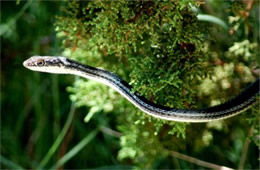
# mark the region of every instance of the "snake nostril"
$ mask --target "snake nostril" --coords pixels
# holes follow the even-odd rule
[[[24,68],[25,67],[31,66],[31,65],[28,61],[24,61],[23,64]]]

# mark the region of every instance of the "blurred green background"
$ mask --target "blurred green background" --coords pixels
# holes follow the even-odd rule
[[[93,66],[100,66],[115,72],[129,81],[133,77],[132,67],[127,65],[124,59],[126,55],[122,52],[104,55],[104,51],[95,53],[97,47],[93,44],[91,55],[96,57],[84,58],[89,54],[78,41],[69,36],[87,39],[89,34],[66,32],[66,23],[69,30],[72,24],[75,29],[79,29],[81,25],[76,22],[81,17],[74,11],[84,9],[85,3],[61,1],[1,1],[1,23],[0,27],[1,47],[1,153],[0,161],[1,168],[24,169],[38,168],[83,169],[87,168],[100,169],[168,168],[203,169],[214,166],[200,163],[196,160],[200,160],[232,168],[258,169],[259,165],[258,157],[259,131],[259,105],[240,115],[227,120],[209,123],[185,124],[155,120],[137,111],[132,105],[111,89],[97,83],[66,75],[57,75],[33,72],[24,68],[21,62],[33,55],[66,55],[83,62],[89,61]],[[206,76],[193,91],[193,99],[198,99],[196,103],[200,106],[207,106],[217,104],[226,100],[240,91],[244,87],[258,77],[259,67],[259,1],[225,1],[221,2],[213,1],[209,1],[196,8],[197,12],[215,17],[214,19],[202,14],[198,22],[209,28],[206,33],[201,36],[208,40],[203,44],[202,51],[208,59],[205,63],[210,69],[210,74]],[[119,49],[129,47],[124,44],[119,48],[120,42],[110,49]],[[67,15],[72,18],[67,20],[61,17]],[[141,90],[143,86],[137,84],[136,89]],[[132,8],[138,8],[133,1]],[[185,50],[190,44],[183,44]],[[188,156],[179,156],[178,152]],[[94,11],[100,12],[97,6]],[[95,16],[94,12],[87,17]],[[194,105],[194,101],[186,100]],[[119,5],[114,8],[124,8]],[[136,62],[141,62],[137,57]],[[177,104],[173,106],[184,106]]]

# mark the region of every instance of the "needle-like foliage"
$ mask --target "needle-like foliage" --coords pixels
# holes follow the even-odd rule
[[[210,84],[206,81],[200,87],[196,86],[201,80],[211,75],[215,78],[208,61],[209,45],[206,41],[210,42],[209,26],[198,20],[197,15],[194,10],[202,4],[199,1],[187,0],[185,1],[78,1],[70,2],[64,11],[64,15],[57,18],[57,29],[59,37],[64,37],[64,55],[97,67],[102,67],[116,73],[126,80],[141,94],[151,101],[158,104],[170,107],[188,109],[197,108],[202,104],[195,101],[195,91],[200,88],[201,92],[196,94],[205,95],[203,92],[211,87],[204,87]],[[122,148],[118,154],[119,159],[129,158],[135,161],[151,163],[158,153],[162,155],[167,155],[167,150],[164,143],[169,143],[172,139],[168,135],[175,135],[179,137],[185,138],[185,133],[186,123],[169,122],[156,119],[146,115],[135,108],[118,94],[107,87],[93,82],[83,81],[79,79],[75,82],[73,87],[68,88],[68,91],[72,92],[71,99],[79,105],[85,105],[91,109],[85,119],[87,122],[96,113],[100,114],[103,112],[116,114],[119,123],[118,128],[124,134],[121,138],[121,144]],[[212,99],[208,105],[221,103]],[[224,65],[224,69],[234,69],[229,65]],[[217,87],[213,85],[210,91],[214,91]],[[254,45],[247,42],[251,50]],[[226,53],[232,55],[232,48]],[[252,80],[248,74],[248,79]],[[219,75],[218,71],[215,72]]]
[[[216,0],[205,1],[195,0],[165,0],[155,1],[145,0],[127,1],[123,0],[67,1],[2,1],[0,30],[1,44],[1,114],[0,168],[39,169],[57,168],[62,169],[89,169],[93,168],[106,169],[198,169],[206,168],[220,169],[224,166],[236,169],[259,169],[258,153],[259,141],[259,103],[244,113],[225,120],[206,123],[181,123],[156,119],[140,111],[114,90],[100,83],[69,75],[55,75],[30,71],[22,66],[22,62],[30,56],[35,55],[65,56],[95,67],[101,67],[117,74],[133,86],[133,91],[137,91],[152,102],[173,108],[196,109],[213,106],[224,102],[241,92],[243,88],[259,76],[259,1],[251,0],[222,1]]]

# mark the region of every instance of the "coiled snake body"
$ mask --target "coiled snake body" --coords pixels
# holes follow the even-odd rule
[[[137,107],[144,112],[152,116],[162,119],[183,122],[206,122],[215,120],[224,119],[238,114],[247,109],[255,103],[260,92],[260,78],[250,85],[243,91],[237,96],[225,103],[216,106],[198,110],[189,110],[170,108],[162,106],[157,105],[147,100],[136,92],[134,93],[131,91],[132,87],[126,82],[113,73],[97,68],[85,65],[64,57],[40,56],[34,56],[23,62],[23,65],[27,68],[36,71],[52,73],[61,74],[71,74],[98,81],[111,87],[117,91]]]

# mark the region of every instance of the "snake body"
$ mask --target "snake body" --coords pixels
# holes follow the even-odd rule
[[[123,96],[132,103],[138,108],[144,112],[152,116],[160,119],[183,122],[206,122],[215,120],[224,119],[238,114],[244,111],[253,105],[257,101],[257,97],[260,93],[260,80],[259,78],[251,84],[243,91],[239,95],[228,101],[222,104],[216,106],[203,109],[195,110],[176,109],[157,105],[149,101],[143,97],[137,92],[132,92],[132,88],[129,84],[113,73],[102,69],[97,68],[82,64],[73,60],[63,57],[41,56],[34,56],[23,62],[23,64],[25,67],[34,71],[46,72],[60,74],[71,74],[80,76],[89,79],[95,80],[102,83],[107,85],[119,92]]]

